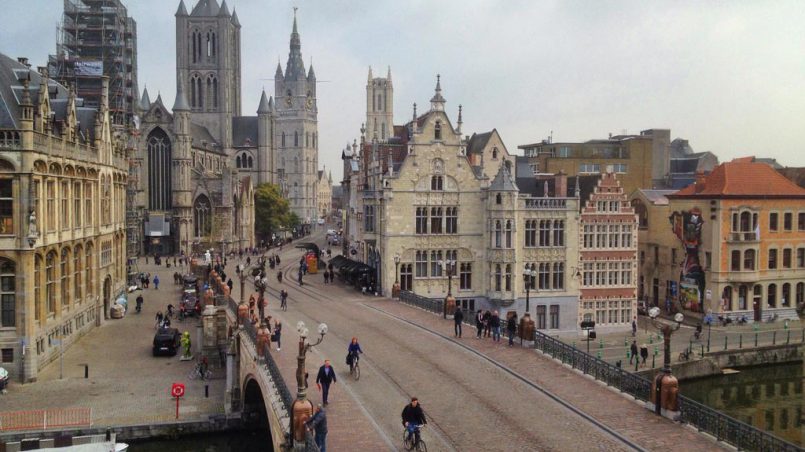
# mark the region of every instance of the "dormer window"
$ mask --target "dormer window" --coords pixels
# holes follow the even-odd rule
[[[442,138],[442,134],[441,123],[440,121],[436,121],[434,129],[434,139],[437,140],[441,140]]]
[[[432,176],[431,185],[431,190],[434,191],[442,191],[443,189],[443,177],[441,176]]]

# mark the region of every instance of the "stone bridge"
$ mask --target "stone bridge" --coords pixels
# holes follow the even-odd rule
[[[230,297],[229,289],[213,271],[208,278],[211,289],[201,296],[206,305],[202,318],[202,326],[199,341],[202,353],[210,362],[226,366],[226,378],[225,409],[227,413],[241,413],[247,422],[257,426],[266,425],[275,451],[291,450],[291,405],[294,400],[282,377],[276,364],[269,353],[259,353],[262,344],[256,327],[249,321],[238,322],[238,303]],[[298,444],[294,450],[318,451],[311,436],[307,434],[305,444]],[[207,272],[200,270],[197,274]]]

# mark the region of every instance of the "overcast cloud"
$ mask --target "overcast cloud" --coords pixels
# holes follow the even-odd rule
[[[273,76],[278,58],[286,65],[293,6],[299,6],[299,28],[306,65],[312,60],[320,83],[318,94],[320,146],[319,162],[332,170],[336,184],[341,175],[340,153],[347,141],[359,137],[359,127],[365,119],[365,85],[369,64],[379,76],[391,65],[395,89],[395,124],[411,118],[413,101],[424,111],[433,92],[435,74],[440,73],[449,114],[455,115],[459,104],[464,106],[464,133],[481,132],[497,127],[511,153],[518,145],[538,141],[552,134],[555,142],[607,137],[607,133],[635,133],[648,128],[671,128],[672,137],[688,138],[696,151],[714,151],[722,161],[745,155],[771,157],[788,166],[802,166],[805,93],[805,1],[662,2],[412,0],[405,1],[281,0],[228,0],[229,9],[236,8],[242,25],[242,75],[243,115],[255,115],[262,86],[273,95]],[[139,89],[147,85],[153,101],[159,91],[169,107],[175,95],[175,13],[179,0],[130,0],[125,3],[138,24]],[[34,65],[42,65],[55,49],[57,24],[62,12],[62,0],[0,0],[0,52],[13,56],[28,56]],[[197,2],[188,0],[188,11]]]

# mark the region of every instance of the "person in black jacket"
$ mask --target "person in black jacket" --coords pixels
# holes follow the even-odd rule
[[[491,312],[488,310],[484,312],[483,317],[484,333],[484,337],[489,337],[491,333],[491,320],[492,316]]]
[[[454,333],[456,337],[461,338],[462,332],[462,324],[464,317],[463,310],[459,307],[457,307],[454,316],[454,322],[455,324],[454,329]]]
[[[490,318],[490,325],[492,332],[493,341],[499,342],[501,334],[500,333],[501,321],[497,310],[495,310]]]
[[[510,312],[507,320],[506,327],[508,335],[508,344],[510,347],[513,346],[513,341],[515,333],[517,326],[517,316],[516,312]]]
[[[427,424],[427,422],[423,411],[416,397],[412,397],[410,404],[406,405],[401,414],[402,422],[408,433],[408,439],[410,440],[412,434],[415,435],[416,443],[414,444],[418,444],[420,440],[420,436],[419,427]]]
[[[326,407],[328,404],[328,400],[329,388],[331,383],[336,383],[337,379],[334,370],[330,365],[330,360],[325,360],[324,364],[319,369],[316,381],[317,387],[319,391],[322,391],[322,402]]]
[[[482,337],[483,329],[483,315],[482,310],[479,309],[476,313],[475,319],[476,321],[477,334],[477,338],[481,338]]]

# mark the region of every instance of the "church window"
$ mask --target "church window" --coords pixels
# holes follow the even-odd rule
[[[214,108],[218,108],[218,83],[217,78],[213,78],[213,90],[212,94],[213,106]]]
[[[215,57],[216,55],[216,35],[213,31],[212,35],[211,44],[211,56]]]
[[[192,36],[192,43],[191,47],[192,53],[192,62],[196,64],[197,58],[197,50],[196,35],[197,35],[196,31],[193,31]]]
[[[434,129],[434,139],[437,140],[441,140],[442,138],[442,128],[441,123],[440,121],[436,121]]]
[[[195,199],[193,208],[194,220],[194,233],[195,237],[202,237],[209,236],[211,232],[211,207],[209,199],[205,195],[201,195]]]
[[[236,168],[241,168],[241,157],[239,154],[236,158]]]
[[[297,147],[299,146],[299,138],[298,133],[296,130],[294,133],[294,146]],[[298,173],[298,170],[297,171]]]
[[[196,45],[197,55],[197,60],[199,61],[201,60],[202,50],[202,34],[203,33],[199,32],[196,35],[197,47]]]
[[[206,38],[206,56],[209,57],[211,56],[212,43],[211,42],[211,33],[207,31]]]
[[[148,160],[149,204],[149,210],[162,211],[171,209],[171,170],[172,166],[171,161],[171,145],[170,140],[166,133],[160,128],[156,128],[149,135],[147,141]]]
[[[248,159],[248,168],[253,168],[253,160],[251,156],[249,156]]]

